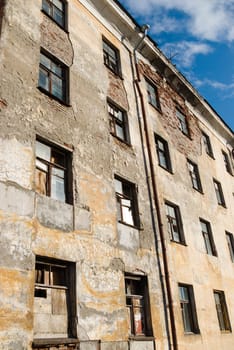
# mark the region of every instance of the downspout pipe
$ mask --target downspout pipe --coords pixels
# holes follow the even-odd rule
[[[178,350],[178,346],[176,329],[175,324],[175,318],[173,306],[173,301],[170,280],[168,263],[167,252],[165,242],[165,238],[163,228],[162,218],[161,216],[159,199],[157,187],[155,179],[155,175],[154,166],[150,145],[149,130],[148,126],[146,113],[145,109],[144,98],[140,86],[140,74],[137,59],[136,53],[142,43],[147,35],[148,28],[150,27],[146,25],[142,27],[143,35],[140,40],[137,44],[134,49],[134,59],[136,74],[135,84],[138,92],[141,104],[143,124],[144,125],[146,144],[148,153],[150,170],[154,202],[155,207],[158,221],[159,231],[161,243],[162,251],[163,264],[165,276],[165,280],[168,300],[168,304],[170,319],[171,331],[173,346],[173,350]]]

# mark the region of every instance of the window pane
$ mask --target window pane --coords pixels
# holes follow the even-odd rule
[[[41,52],[40,57],[40,63],[44,66],[50,70],[51,64],[51,60],[43,54]]]
[[[64,179],[61,178],[57,176],[53,175],[52,174],[51,181],[51,197],[58,200],[65,202],[65,192]]]
[[[42,8],[47,14],[51,14],[51,8],[47,0],[42,0]]]
[[[39,83],[38,81],[39,86],[48,91],[49,91],[49,73],[40,67],[39,74]]]
[[[118,193],[123,194],[122,182],[120,180],[116,179],[115,180],[115,191]]]
[[[50,162],[51,156],[51,147],[48,146],[38,141],[36,141],[36,156],[49,162]]]
[[[132,214],[131,201],[129,200],[122,200],[122,220],[126,223],[130,225],[134,225],[133,215]]]
[[[116,136],[123,140],[124,140],[124,132],[123,127],[122,127],[118,125],[116,125]]]
[[[41,194],[46,195],[47,193],[47,173],[42,171],[38,169],[36,169],[35,179],[36,187],[36,192],[40,193]]]
[[[53,3],[56,7],[62,11],[63,9],[63,5],[62,1],[58,0],[52,0]]]
[[[167,168],[167,162],[165,156],[165,154],[161,152],[160,151],[158,155],[159,157],[159,163],[162,167]]]
[[[63,99],[63,83],[61,79],[53,75],[52,78],[52,87],[51,92],[52,94],[60,99]]]

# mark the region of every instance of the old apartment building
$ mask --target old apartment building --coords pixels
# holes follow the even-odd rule
[[[147,34],[148,26],[139,26],[131,16],[116,0],[1,0],[0,5],[0,292],[0,350],[48,349],[53,350],[230,350],[234,348],[234,166],[234,141],[233,132],[191,85],[166,58]]]

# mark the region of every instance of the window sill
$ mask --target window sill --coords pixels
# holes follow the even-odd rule
[[[41,12],[54,22],[55,24],[65,32],[68,33],[68,30],[66,24],[63,26],[56,21],[55,20],[53,17],[48,14],[45,10],[41,9]]]
[[[116,139],[122,143],[123,144],[129,147],[131,147],[131,144],[126,140],[124,140],[120,138],[113,133],[111,132],[110,134]]]
[[[221,334],[229,334],[233,332],[230,330],[220,330]]]
[[[32,344],[32,348],[43,347],[47,348],[46,347],[55,345],[70,345],[79,343],[79,340],[76,338],[47,338],[49,339],[44,338],[42,339],[34,339]]]
[[[187,336],[196,336],[200,335],[200,332],[184,332],[184,335]]]
[[[154,336],[138,335],[139,336],[135,335],[131,335],[130,337],[129,335],[129,340],[142,341],[149,341],[153,340],[151,341],[155,340],[155,337]]]
[[[162,114],[162,112],[161,108],[156,106],[150,102],[148,100],[149,105],[151,106],[157,111],[161,114]]]
[[[128,224],[128,223],[118,220],[118,224],[119,223],[132,228],[138,230],[144,230],[138,226]]]
[[[170,168],[166,168],[163,166],[159,164],[161,163],[158,163],[159,167],[171,174],[174,175],[174,173]]]
[[[108,70],[110,70],[115,76],[121,78],[119,79],[124,80],[122,75],[121,72],[117,72],[110,67],[106,64],[104,62],[104,66],[108,68]]]
[[[218,206],[222,207],[226,209],[227,209],[227,208],[226,204],[218,203]]]
[[[194,187],[193,188],[194,190],[199,193],[203,195],[204,195],[204,193],[202,189],[198,189]]]
[[[188,247],[186,246],[189,246],[185,243],[187,242],[179,242],[171,239],[170,241],[173,243],[178,244],[182,246]]]
[[[52,99],[57,101],[61,104],[68,107],[71,107],[71,105],[67,102],[63,100],[60,99],[52,94],[46,90],[39,86],[37,87],[39,91],[43,93]]]

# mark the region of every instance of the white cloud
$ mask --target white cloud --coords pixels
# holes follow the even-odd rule
[[[132,12],[139,15],[153,18],[155,24],[153,27],[157,33],[157,24],[159,29],[161,26],[164,31],[168,22],[167,32],[173,30],[171,23],[178,28],[178,23],[176,23],[176,19],[168,19],[168,14],[164,11],[176,10],[181,12],[187,17],[186,26],[187,30],[195,37],[203,40],[218,41],[234,41],[234,0],[169,0],[126,0],[122,3],[130,8]],[[164,12],[164,17],[159,17],[163,10]],[[184,29],[182,24],[182,30]]]
[[[181,41],[182,42],[174,43],[168,43],[163,46],[162,49],[169,59],[178,64],[179,67],[187,67],[191,66],[194,60],[196,55],[201,54],[205,55],[211,52],[212,48],[208,45],[204,43],[195,42]]]

